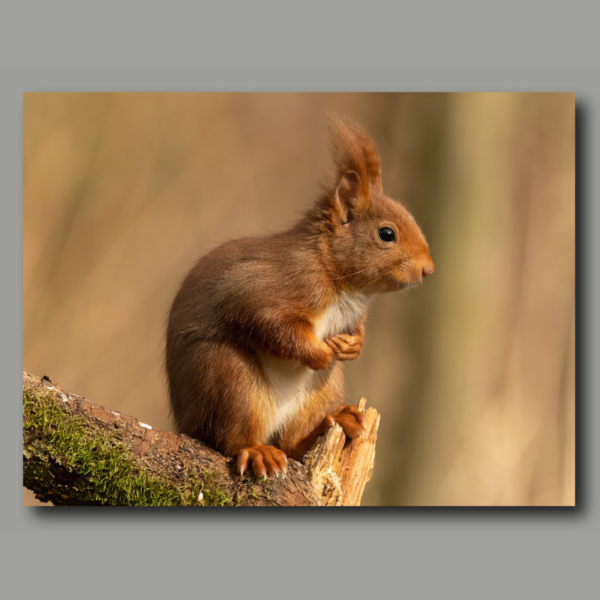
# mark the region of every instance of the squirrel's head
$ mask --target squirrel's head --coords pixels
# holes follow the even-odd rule
[[[320,203],[327,221],[329,236],[329,258],[333,262],[336,284],[343,289],[352,289],[367,292],[383,292],[401,289],[419,283],[435,269],[425,237],[411,214],[398,202],[385,195],[382,190],[380,157],[376,145],[364,130],[350,120],[335,116],[330,119],[336,174],[334,182],[327,190]]]

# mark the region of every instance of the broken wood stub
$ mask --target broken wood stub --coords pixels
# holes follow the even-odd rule
[[[359,506],[366,484],[371,478],[373,472],[376,440],[380,419],[378,412],[372,407],[366,408],[366,398],[361,398],[358,407],[365,414],[367,435],[349,442],[339,424],[332,427],[326,435],[319,438],[314,448],[305,456],[304,461],[310,482],[324,506]]]

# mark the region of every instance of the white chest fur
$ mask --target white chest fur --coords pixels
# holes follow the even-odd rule
[[[369,305],[373,296],[357,293],[345,293],[339,295],[336,301],[327,307],[318,322],[316,329],[316,333],[320,339],[325,340],[336,335],[343,333],[351,333],[357,326]]]
[[[273,400],[277,409],[275,418],[271,424],[270,433],[273,433],[283,427],[292,419],[312,390],[328,377],[329,370],[325,371],[314,371],[298,362],[282,360],[266,354],[260,354],[265,374],[270,384]],[[326,308],[315,324],[315,332],[320,339],[324,340],[342,333],[350,333],[355,329],[362,318],[371,300],[371,296],[359,294],[343,294],[338,296],[337,300]]]
[[[266,354],[261,354],[262,365],[271,388],[272,398],[276,409],[273,420],[270,425],[270,435],[285,426],[295,415],[316,384],[318,375],[323,376],[323,371],[316,372],[298,362],[280,359]]]

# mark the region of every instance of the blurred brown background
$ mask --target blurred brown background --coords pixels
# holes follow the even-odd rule
[[[24,371],[47,376],[65,388],[162,429],[171,429],[162,366],[164,320],[179,282],[198,257],[226,239],[284,229],[312,202],[319,180],[331,165],[326,143],[324,109],[354,116],[372,135],[381,150],[384,190],[411,209],[430,243],[437,272],[418,290],[378,297],[368,320],[364,355],[346,368],[351,403],[364,395],[382,414],[373,479],[366,487],[362,505],[574,505],[575,488],[575,97],[569,93],[335,94],[291,93],[26,93],[24,97]],[[24,504],[39,504],[25,489]]]

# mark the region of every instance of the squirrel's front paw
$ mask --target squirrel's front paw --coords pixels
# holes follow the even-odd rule
[[[284,452],[272,446],[262,445],[256,445],[241,450],[237,456],[237,466],[241,477],[248,468],[249,462],[251,462],[253,471],[256,477],[266,479],[267,473],[270,475],[282,473],[287,473],[287,457]]]
[[[348,360],[354,360],[358,358],[362,350],[364,342],[364,337],[361,335],[355,335],[341,334],[327,340],[327,343],[332,349],[336,358],[341,361]]]

